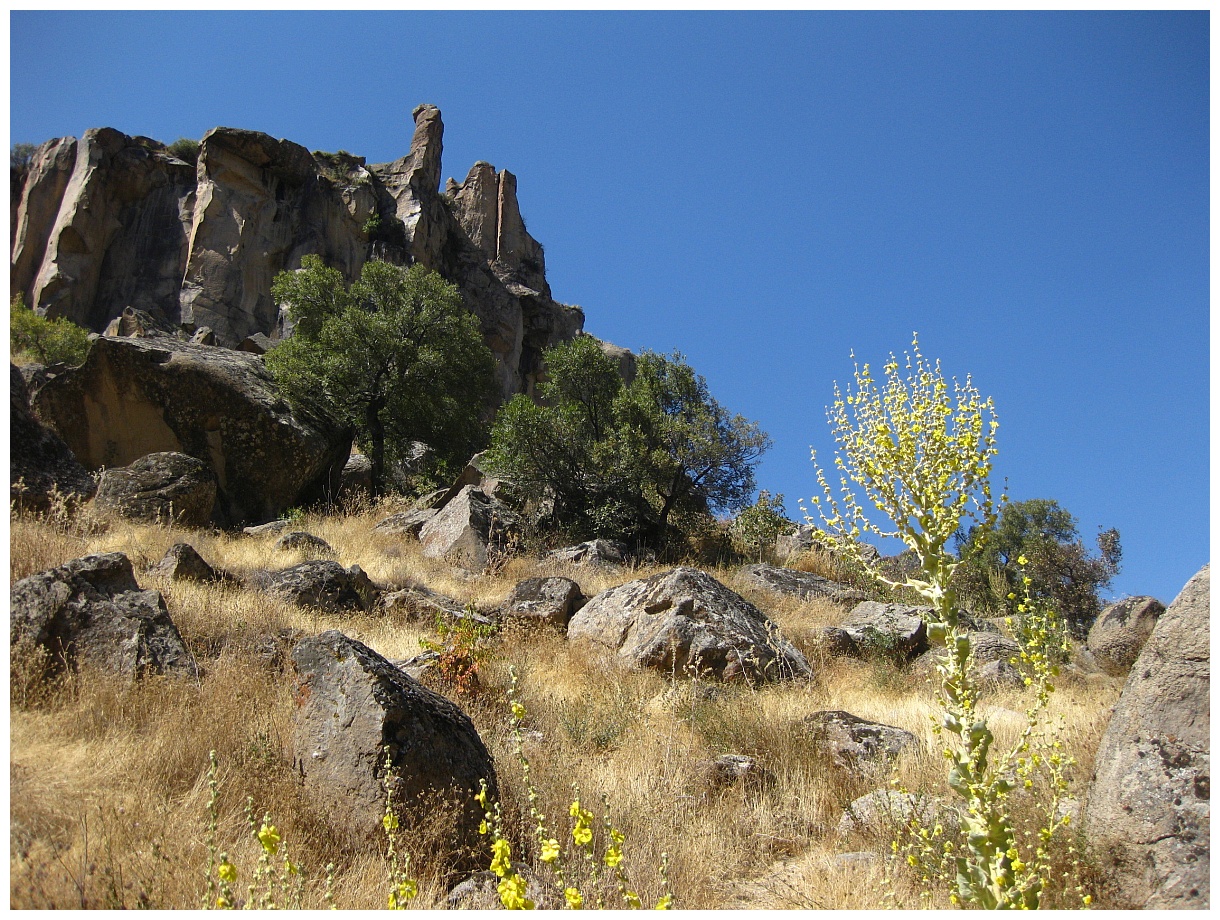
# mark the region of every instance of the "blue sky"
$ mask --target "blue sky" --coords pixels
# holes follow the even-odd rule
[[[1207,13],[366,13],[11,13],[11,142],[34,142],[104,125],[169,141],[223,125],[255,129],[317,149],[345,149],[381,163],[406,153],[415,104],[436,103],[446,121],[444,172],[460,180],[480,158],[514,172],[528,229],[546,248],[548,276],[557,299],[585,307],[587,332],[633,349],[682,350],[724,405],[760,422],[776,443],[759,468],[759,486],[785,494],[790,512],[816,488],[808,448],[827,456],[832,444],[823,412],[835,382],[851,377],[850,352],[877,365],[919,333],[923,351],[994,398],[1002,425],[997,470],[1015,499],[1054,498],[1076,515],[1087,541],[1102,527],[1119,527],[1126,555],[1116,594],[1151,594],[1168,602],[1209,557],[1209,22]]]

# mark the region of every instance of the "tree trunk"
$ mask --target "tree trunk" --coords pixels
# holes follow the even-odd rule
[[[385,405],[384,397],[378,397],[370,400],[365,413],[365,422],[369,437],[371,470],[371,488],[373,497],[379,497],[383,492],[385,469],[385,429],[380,414]]]

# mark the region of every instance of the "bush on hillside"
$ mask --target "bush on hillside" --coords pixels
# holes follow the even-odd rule
[[[47,319],[25,306],[23,296],[19,293],[10,300],[10,355],[14,363],[23,364],[34,363],[46,364],[63,363],[73,366],[81,365],[87,356],[90,344],[87,331],[64,318]]]

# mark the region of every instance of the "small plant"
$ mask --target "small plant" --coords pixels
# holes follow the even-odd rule
[[[393,764],[389,746],[384,749],[385,757],[383,779],[386,796],[382,825],[386,838],[386,861],[389,890],[386,907],[391,910],[406,910],[408,903],[418,895],[418,885],[410,875],[410,858],[399,838],[399,820],[393,808],[393,800],[389,779]]]
[[[201,144],[198,140],[182,137],[168,145],[167,150],[173,156],[191,165],[197,164]]]
[[[732,530],[734,540],[743,551],[757,555],[758,561],[762,562],[767,551],[772,547],[779,536],[791,529],[793,522],[787,518],[782,492],[772,497],[767,490],[761,490],[755,503],[741,511],[733,521]]]
[[[421,647],[436,654],[438,674],[441,680],[461,694],[472,694],[480,688],[479,677],[480,664],[486,660],[490,653],[485,641],[495,634],[494,624],[479,622],[479,615],[473,604],[469,604],[465,609],[466,616],[450,623],[441,613],[436,614],[435,629],[439,639],[433,640],[425,638],[419,640]]]
[[[90,345],[87,331],[64,318],[47,319],[25,306],[23,295],[19,293],[10,300],[10,354],[15,362],[48,364],[63,363],[74,366],[82,364],[87,357]]]
[[[373,213],[367,218],[362,227],[362,233],[371,239],[376,239],[380,237],[383,223],[379,214]]]

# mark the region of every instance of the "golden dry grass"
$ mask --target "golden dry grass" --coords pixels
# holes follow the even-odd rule
[[[386,904],[385,868],[378,854],[345,852],[332,843],[324,820],[310,807],[292,767],[292,670],[269,637],[279,631],[339,629],[394,660],[415,655],[431,627],[396,615],[323,615],[304,611],[243,588],[171,582],[146,572],[174,541],[187,540],[212,564],[238,574],[289,566],[300,557],[273,549],[276,539],[113,523],[106,529],[13,519],[10,572],[15,579],[91,552],[123,551],[133,560],[141,586],[163,591],[172,616],[203,669],[200,681],[151,679],[130,686],[91,673],[71,676],[42,696],[11,702],[10,902],[12,907],[197,907],[204,887],[208,751],[216,750],[221,763],[218,842],[247,874],[258,853],[244,821],[247,795],[257,817],[270,812],[295,856],[311,873],[304,906],[323,907],[323,866],[334,862],[334,891],[340,908],[380,908]],[[930,719],[936,706],[930,686],[887,665],[817,660],[814,681],[756,688],[674,681],[661,674],[624,670],[608,657],[545,632],[506,630],[493,640],[478,694],[458,698],[495,757],[509,833],[519,849],[531,836],[527,802],[505,703],[510,667],[519,675],[519,697],[527,708],[525,745],[542,809],[557,837],[566,832],[573,785],[596,814],[607,796],[615,824],[626,833],[627,871],[645,900],[659,897],[661,853],[668,854],[671,884],[681,908],[862,908],[919,904],[901,885],[887,902],[881,862],[836,860],[862,842],[838,839],[835,827],[846,803],[886,782],[887,776],[847,775],[825,760],[800,726],[817,709],[842,709],[912,731],[925,743],[925,753],[902,756],[893,772],[907,787],[947,795]],[[359,564],[380,585],[421,585],[487,610],[500,602],[519,579],[561,574],[578,581],[587,596],[662,569],[593,569],[521,558],[507,561],[494,576],[472,578],[420,555],[413,541],[375,534],[372,526],[389,510],[384,507],[329,518],[306,516],[295,525],[329,541],[342,565]],[[1053,708],[1064,719],[1067,748],[1078,758],[1077,786],[1086,779],[1118,681],[1064,682]],[[730,569],[711,572],[760,605],[798,646],[813,654],[816,630],[841,618],[842,611],[826,602],[799,602],[740,584]],[[773,783],[714,790],[701,777],[699,762],[725,752],[750,755],[773,776]],[[422,886],[416,907],[443,907],[445,890],[426,838],[407,838]],[[1018,692],[985,700],[1000,742],[1015,736],[1025,702]]]

